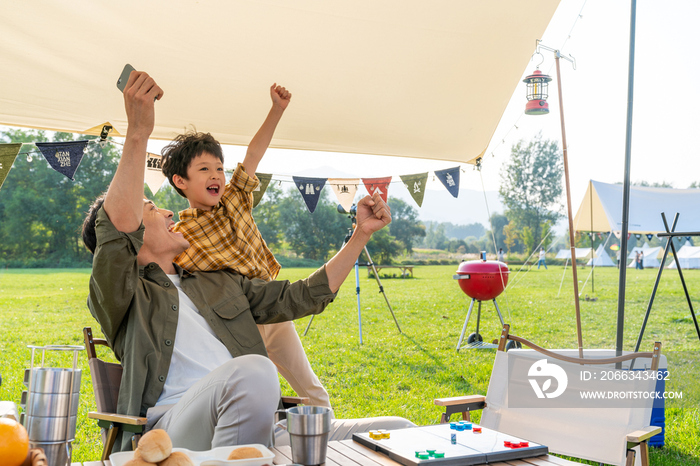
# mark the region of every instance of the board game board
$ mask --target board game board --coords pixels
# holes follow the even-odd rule
[[[382,431],[390,438],[377,438],[376,432],[353,434],[353,440],[371,449],[387,455],[395,461],[407,466],[414,466],[430,464],[445,466],[468,465],[520,459],[548,454],[548,447],[472,424],[468,425],[471,429],[455,430],[455,423],[430,426],[425,426],[394,430]],[[452,443],[451,434],[455,434],[455,443]],[[481,429],[481,433],[475,433],[474,428]]]

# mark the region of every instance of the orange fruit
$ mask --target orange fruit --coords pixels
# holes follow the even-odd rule
[[[0,456],[3,466],[18,466],[22,465],[28,455],[29,447],[29,438],[24,426],[13,420],[8,418],[0,418]]]

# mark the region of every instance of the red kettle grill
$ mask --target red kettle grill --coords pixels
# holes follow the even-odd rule
[[[476,331],[470,334],[467,340],[468,347],[489,348],[497,347],[497,345],[483,343],[483,339],[479,332],[479,327],[481,312],[481,302],[492,299],[502,326],[504,321],[497,303],[496,299],[503,291],[507,285],[509,272],[507,265],[503,262],[486,260],[486,253],[482,251],[480,260],[465,261],[460,264],[453,278],[457,280],[462,291],[468,296],[472,298],[456,349],[460,350],[475,301],[478,301]]]

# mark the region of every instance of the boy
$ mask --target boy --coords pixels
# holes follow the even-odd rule
[[[190,208],[179,213],[180,220],[173,231],[181,232],[192,246],[177,257],[175,262],[184,269],[190,271],[209,271],[229,269],[251,279],[259,278],[269,282],[277,277],[280,266],[262,238],[252,215],[252,192],[260,183],[254,175],[258,165],[269,145],[277,125],[290,101],[292,95],[283,87],[273,84],[270,89],[272,107],[266,119],[250,143],[243,164],[239,163],[229,183],[225,183],[221,145],[208,133],[187,133],[179,136],[163,150],[163,172],[180,195],[188,199]],[[329,396],[310,366],[292,321],[258,326],[270,358],[298,395],[309,397],[311,405],[330,407]]]

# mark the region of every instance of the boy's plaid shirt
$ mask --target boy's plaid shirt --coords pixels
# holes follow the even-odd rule
[[[258,178],[248,175],[239,163],[218,205],[210,211],[191,208],[179,212],[180,221],[176,225],[174,230],[182,233],[190,243],[190,248],[176,257],[175,262],[184,269],[190,271],[209,271],[229,269],[249,278],[260,278],[268,281],[276,278],[281,268],[263,239],[252,216],[253,192],[259,184]]]

